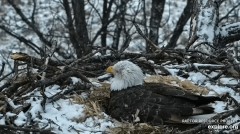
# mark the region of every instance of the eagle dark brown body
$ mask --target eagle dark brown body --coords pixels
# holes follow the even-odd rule
[[[217,100],[221,99],[217,97],[207,97],[196,95],[190,92],[188,92],[180,88],[159,83],[152,84],[148,83],[149,84],[144,83],[144,75],[140,67],[128,60],[123,60],[125,61],[120,61],[106,69],[106,73],[112,74],[113,78],[111,80],[111,87],[110,85],[111,93],[109,103],[106,112],[114,118],[120,121],[124,120],[130,122],[139,122],[148,123],[152,125],[159,125],[165,123],[181,123],[182,119],[194,115],[213,113],[213,108],[206,105]]]
[[[148,123],[152,125],[159,125],[165,123],[181,123],[181,119],[189,116],[203,114],[208,114],[213,112],[213,108],[212,108],[206,104],[216,101],[221,99],[218,97],[207,97],[196,95],[192,93],[186,91],[180,88],[163,84],[147,84],[131,87],[118,91],[112,91],[111,96],[109,101],[109,105],[107,109],[107,113],[112,117],[120,121],[124,120],[130,122],[143,122]]]

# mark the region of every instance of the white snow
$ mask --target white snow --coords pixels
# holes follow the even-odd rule
[[[8,103],[11,107],[15,109],[16,108],[20,106],[21,105],[17,105],[17,107],[10,98],[7,98]]]
[[[202,64],[198,63],[194,63],[192,64],[196,67],[202,66],[209,67],[224,67],[224,65],[220,65],[212,64]]]
[[[0,125],[5,125],[5,119],[3,115],[1,113],[0,121]]]
[[[207,75],[212,78],[218,76],[219,73],[214,71],[213,71],[209,74]]]
[[[21,126],[25,124],[27,120],[27,118],[23,112],[21,111],[18,115],[16,119],[14,120],[14,124],[18,126]]]
[[[189,80],[197,84],[201,84],[207,80],[207,77],[201,73],[199,72],[194,73],[196,72],[190,72],[189,75],[188,81]]]
[[[220,83],[225,84],[235,85],[239,83],[236,79],[232,78],[220,78]]]
[[[37,91],[34,92],[34,97],[31,97],[27,102],[31,103],[31,107],[29,111],[25,113],[21,112],[17,115],[18,117],[14,122],[17,126],[21,126],[25,124],[27,119],[26,115],[30,115],[31,119],[35,122],[38,122],[40,128],[43,127],[46,129],[51,128],[53,132],[60,134],[77,134],[78,132],[86,134],[91,133],[100,133],[104,131],[107,131],[107,129],[114,126],[114,125],[106,114],[102,113],[102,114],[104,118],[92,117],[85,117],[85,111],[84,113],[85,105],[81,104],[77,104],[72,101],[74,100],[68,99],[60,99],[54,102],[45,104],[45,110],[43,110],[43,108],[41,104],[42,100],[42,97],[35,97],[37,96],[41,94]],[[45,94],[49,94],[51,96],[58,93],[59,92],[58,90],[59,86],[55,85],[46,88]],[[11,116],[15,116],[15,114],[9,113],[6,115]],[[85,120],[81,120],[85,118],[87,119]]]
[[[214,91],[220,95],[226,93],[231,93],[229,94],[233,95],[235,94],[234,90],[231,89],[231,88],[224,86],[212,85],[211,83],[207,82],[206,84],[206,88],[207,86],[210,90]]]
[[[217,113],[220,113],[227,110],[225,110],[226,106],[226,103],[225,103],[221,101],[217,102],[214,104],[211,105],[214,107],[214,111]]]
[[[81,81],[80,79],[75,77],[71,77],[71,79],[73,83],[74,84],[75,84]]]
[[[60,86],[58,85],[51,85],[53,86],[46,87],[45,90],[45,95],[48,97],[50,97],[56,94],[61,92],[63,90],[60,90]]]
[[[7,112],[6,115],[7,117],[11,117],[17,115],[15,113]]]
[[[166,68],[168,71],[168,73],[169,71],[172,76],[176,76],[176,75],[179,71],[179,69],[170,69]]]

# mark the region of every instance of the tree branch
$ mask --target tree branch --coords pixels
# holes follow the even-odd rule
[[[180,17],[173,32],[173,33],[172,37],[171,37],[169,42],[166,47],[169,48],[173,48],[175,47],[178,40],[180,36],[183,31],[183,29],[189,19],[192,14],[193,11],[192,10],[194,2],[193,0],[188,0],[187,3],[186,7],[185,7],[183,12]]]
[[[50,47],[52,46],[51,42],[49,42],[39,30],[33,23],[28,20],[28,19],[23,13],[19,7],[17,7],[17,6],[14,2],[13,0],[8,0],[9,4],[13,7],[16,12],[27,25],[32,28],[32,29],[38,36],[40,40],[48,46]]]

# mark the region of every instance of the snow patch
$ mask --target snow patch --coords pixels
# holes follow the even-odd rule
[[[18,114],[17,119],[14,120],[14,124],[18,126],[22,126],[26,123],[27,119],[27,118],[23,112],[22,111]]]
[[[207,77],[201,73],[199,72],[194,73],[196,72],[190,72],[189,75],[188,80],[195,82],[193,83],[201,84],[207,80]]]
[[[220,78],[220,83],[224,84],[235,85],[239,83],[236,79],[232,78]]]

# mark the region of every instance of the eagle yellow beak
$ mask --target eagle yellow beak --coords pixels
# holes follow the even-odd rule
[[[113,66],[109,66],[106,70],[106,72],[114,75],[115,73],[115,68],[114,70]]]

